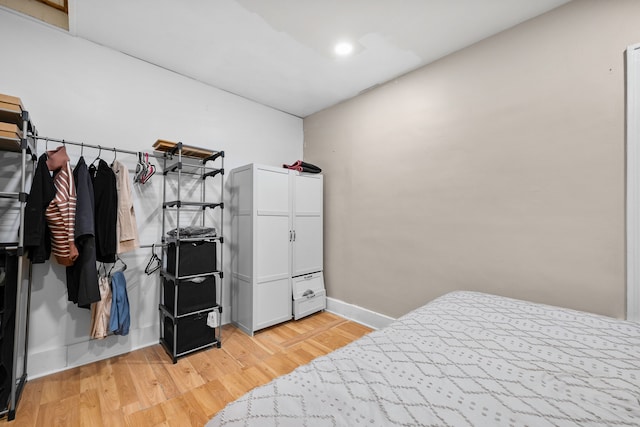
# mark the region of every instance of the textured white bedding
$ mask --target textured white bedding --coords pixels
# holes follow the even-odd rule
[[[452,292],[398,319],[386,328],[371,333],[354,342],[255,389],[226,407],[209,422],[208,426],[523,426],[640,426],[640,324],[564,309],[474,292]]]

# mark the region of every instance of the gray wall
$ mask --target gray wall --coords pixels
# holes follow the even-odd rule
[[[600,1],[577,0],[341,104],[304,119],[305,159],[322,167],[325,173],[325,275],[328,296],[396,317],[444,293],[458,289],[477,290],[620,317],[625,313],[625,228],[624,51],[628,45],[640,42],[640,2],[634,0]]]

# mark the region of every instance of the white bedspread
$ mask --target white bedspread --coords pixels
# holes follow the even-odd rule
[[[640,324],[584,313],[474,292],[455,292],[446,295],[404,316],[386,328],[371,333],[354,342],[255,389],[226,407],[209,422],[208,426],[471,426],[640,426]]]

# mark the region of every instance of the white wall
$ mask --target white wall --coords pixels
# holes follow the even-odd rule
[[[0,72],[0,93],[19,96],[30,113],[41,135],[137,151],[151,151],[152,144],[159,138],[212,149],[223,149],[226,153],[225,166],[227,170],[251,162],[276,165],[302,158],[303,141],[302,120],[200,83],[87,41],[75,38],[63,32],[0,9],[0,51],[3,57]],[[90,313],[67,302],[64,268],[52,261],[34,266],[30,330],[28,374],[31,378],[115,355],[158,342],[158,305],[160,289],[158,275],[146,276],[143,271],[151,252],[147,249],[140,249],[124,258],[128,265],[126,275],[132,315],[132,328],[129,336],[108,338],[102,341],[88,340]],[[133,187],[141,243],[146,244],[160,241],[162,175],[156,174],[149,185]],[[0,227],[1,241],[16,240],[16,210],[2,204]],[[4,160],[0,179],[15,186],[14,169]],[[132,171],[135,167],[135,155],[118,155]],[[73,165],[81,154],[79,148],[67,146]],[[228,280],[225,279],[224,300],[226,318],[229,313]],[[97,150],[85,149],[85,158],[89,163],[98,155]],[[103,158],[110,163],[114,154],[103,152]],[[39,154],[44,151],[44,142],[38,145]],[[225,253],[225,273],[229,258]]]

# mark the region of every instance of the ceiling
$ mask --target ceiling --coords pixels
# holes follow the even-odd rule
[[[300,117],[304,117],[354,96],[370,87],[380,84],[568,2],[568,0],[135,0],[71,0],[69,13],[71,33],[213,86]],[[351,40],[356,46],[351,57],[341,58],[334,56],[333,47],[339,40]]]

